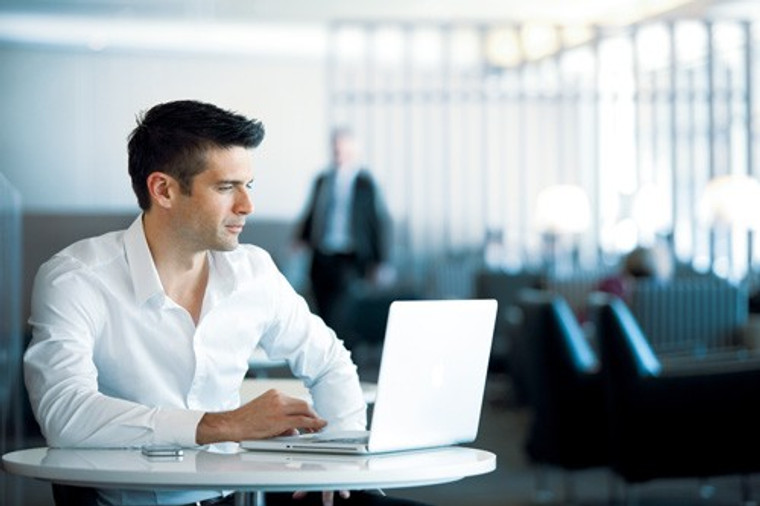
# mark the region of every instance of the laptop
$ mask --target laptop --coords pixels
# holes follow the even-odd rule
[[[350,454],[371,454],[467,443],[475,440],[478,430],[496,316],[497,302],[493,299],[467,299],[463,300],[413,300],[392,302],[389,310],[376,394],[369,431],[324,431],[320,433],[242,441],[243,449]]]

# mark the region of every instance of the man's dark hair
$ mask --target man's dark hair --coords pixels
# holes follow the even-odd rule
[[[189,100],[158,104],[137,118],[137,127],[130,133],[128,145],[128,170],[140,208],[147,211],[151,204],[146,178],[153,172],[164,172],[177,180],[183,193],[190,194],[193,177],[205,170],[205,154],[209,149],[235,147],[256,148],[264,138],[264,128],[261,122],[220,108],[211,104]]]

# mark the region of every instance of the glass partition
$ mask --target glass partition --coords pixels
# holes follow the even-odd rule
[[[751,22],[689,19],[647,22],[625,27],[541,27],[499,23],[402,24],[337,22],[332,25],[328,71],[329,111],[331,124],[350,123],[365,140],[368,163],[380,179],[396,222],[403,224],[397,252],[402,259],[457,255],[478,250],[498,237],[503,267],[522,269],[542,265],[548,243],[571,242],[576,268],[595,268],[611,264],[635,246],[666,240],[681,262],[728,277],[747,275],[760,254],[758,234],[734,225],[723,227],[702,219],[697,211],[708,181],[723,174],[756,175],[754,109],[757,27]],[[536,200],[544,188],[560,184],[581,186],[590,198],[593,216],[587,228],[568,237],[547,237],[535,219]]]
[[[19,193],[10,185],[4,175],[0,172],[0,375],[0,428],[1,432],[0,455],[20,447],[22,430],[20,400],[20,375],[22,327],[20,321],[21,275],[22,269],[21,260],[22,237],[21,222],[21,201]],[[18,504],[17,490],[12,479],[5,473],[0,473],[0,495],[6,504]]]

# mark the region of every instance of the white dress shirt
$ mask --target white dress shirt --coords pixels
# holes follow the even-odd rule
[[[258,344],[274,359],[286,359],[295,375],[309,387],[317,412],[328,421],[328,429],[365,429],[366,411],[356,369],[343,345],[291,287],[265,251],[252,245],[241,245],[232,252],[209,252],[209,279],[197,327],[188,312],[165,295],[145,238],[141,216],[127,229],[72,244],[41,266],[34,283],[31,312],[32,340],[24,356],[25,379],[33,410],[49,445],[57,447],[138,447],[151,442],[195,446],[196,427],[204,413],[238,408],[240,386],[248,368],[248,358]],[[124,504],[159,504],[168,498],[145,498],[145,493],[123,493],[120,500]],[[181,497],[187,503],[188,493],[167,492]]]
[[[351,206],[353,201],[354,185],[359,172],[358,166],[349,166],[336,169],[332,178],[331,199],[326,220],[326,228],[322,246],[327,253],[350,253],[353,249],[353,240],[351,228]]]

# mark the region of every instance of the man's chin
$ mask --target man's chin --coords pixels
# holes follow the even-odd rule
[[[215,251],[222,251],[220,252],[232,251],[238,248],[239,244],[239,241],[221,241],[216,244],[212,249]]]

